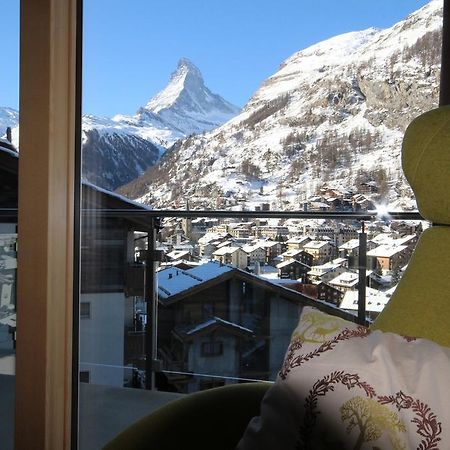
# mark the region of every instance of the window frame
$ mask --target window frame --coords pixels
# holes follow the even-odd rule
[[[67,450],[76,448],[76,387],[78,378],[72,364],[76,359],[77,322],[76,318],[77,268],[77,255],[79,212],[78,151],[81,117],[80,86],[82,0],[20,0],[20,110],[21,144],[20,153],[18,226],[20,243],[18,255],[18,300],[19,304],[16,365],[15,449]]]

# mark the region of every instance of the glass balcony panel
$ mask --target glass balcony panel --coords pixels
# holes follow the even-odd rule
[[[0,219],[0,423],[2,424],[0,428],[0,441],[5,449],[13,449],[14,422],[15,372],[16,315],[17,252],[17,227],[16,223],[1,223],[2,219]]]
[[[250,218],[251,213],[234,213],[233,217],[212,217],[193,212],[179,212],[179,217],[172,217],[170,212],[161,213],[139,209],[108,208],[108,193],[84,186],[84,205],[92,207],[97,202],[106,208],[87,208],[83,214],[81,290],[80,303],[80,449],[98,448],[131,423],[179,396],[228,384],[275,380],[294,328],[303,306],[316,306],[322,310],[354,321],[358,320],[361,272],[365,288],[365,317],[368,322],[375,319],[389,300],[407,264],[418,237],[427,223],[420,220],[364,220],[364,232],[367,238],[367,254],[361,271],[359,254],[362,221],[354,218],[327,218],[319,213],[307,219],[290,214],[277,218]]]
[[[183,31],[190,16],[188,37],[230,13],[241,43],[264,42],[267,34],[260,20],[274,23],[274,17],[263,10],[254,29],[254,8],[223,9],[210,20],[203,20],[215,7],[195,11],[196,6],[185,1],[176,15],[162,4],[142,6],[138,17],[132,7],[118,12],[112,4],[106,21],[95,2],[86,1],[84,23],[84,110],[82,137],[83,207],[80,310],[80,450],[99,448],[128,424],[175,397],[231,383],[274,380],[302,308],[308,304],[352,320],[371,321],[382,311],[402,276],[418,236],[426,225],[418,216],[377,218],[371,211],[396,205],[410,212],[415,206],[414,195],[402,176],[399,157],[403,132],[412,118],[437,104],[439,52],[439,30],[426,30],[416,44],[391,53],[385,65],[371,48],[346,68],[335,57],[336,49],[323,42],[324,62],[313,69],[299,52],[286,60],[265,52],[273,65],[242,98],[240,110],[209,127],[182,128],[198,120],[198,111],[209,108],[202,102],[191,105],[189,86],[206,86],[214,72],[221,74],[217,86],[229,81],[235,91],[236,64],[207,69],[216,60],[208,56],[195,63],[181,57],[176,69],[170,67],[176,46],[163,50],[164,57],[153,58],[162,50],[146,44],[160,41],[162,19],[169,16],[172,30]],[[430,95],[407,99],[392,81],[411,80],[410,64],[421,59],[418,82]],[[122,30],[119,44],[130,61],[136,50],[135,65],[122,64],[119,78],[113,77],[117,72],[116,52],[109,54],[118,27]],[[221,48],[224,63],[229,42],[217,43],[215,30],[209,34],[211,48]],[[143,81],[154,93],[136,93],[128,80]],[[135,69],[148,61],[159,60],[157,70]],[[413,15],[399,28],[409,30],[420,22]],[[364,220],[367,249],[361,257],[360,239]],[[195,40],[185,42],[187,50],[197,54]],[[363,15],[356,15],[354,30],[368,28],[359,22]],[[111,91],[127,92],[126,96],[111,97]],[[311,89],[310,69],[318,76]],[[123,99],[131,99],[136,98],[122,111]],[[145,30],[144,36],[136,41],[136,30]],[[178,90],[185,73],[190,81]],[[251,51],[242,59],[246,61],[259,53]],[[236,61],[236,46],[232,46],[232,61]],[[180,98],[166,104],[178,91]],[[254,39],[262,29],[264,37]],[[385,94],[379,99],[379,85]]]

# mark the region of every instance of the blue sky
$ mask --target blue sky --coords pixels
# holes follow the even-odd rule
[[[389,27],[425,4],[426,0],[187,0],[84,0],[84,75],[83,112],[99,115],[111,116],[117,113],[132,114],[151,97],[165,86],[180,57],[188,57],[199,67],[209,89],[242,107],[262,81],[276,71],[282,61],[300,49],[340,33],[364,29],[373,26],[383,28]],[[0,48],[1,59],[10,63],[0,73],[0,106],[18,107],[18,20],[19,0],[2,1],[2,24],[8,24],[7,31],[3,27]]]

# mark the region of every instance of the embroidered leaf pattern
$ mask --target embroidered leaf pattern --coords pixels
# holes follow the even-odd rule
[[[346,328],[340,333],[332,339],[324,342],[316,349],[306,354],[301,354],[294,356],[295,352],[300,348],[299,343],[302,339],[296,339],[291,345],[288,350],[288,356],[285,360],[279,375],[284,381],[291,370],[316,357],[320,356],[321,354],[334,349],[334,348],[339,342],[358,337],[363,338],[370,334],[370,331],[367,327],[359,326],[355,329],[350,329]]]
[[[304,402],[304,418],[299,430],[299,439],[296,446],[297,450],[313,450],[311,439],[320,411],[318,407],[319,398],[335,390],[336,385],[341,384],[350,389],[358,388],[365,392],[366,397],[358,396],[354,397],[343,404],[340,409],[341,419],[347,423],[347,432],[349,433],[357,427],[359,434],[353,450],[361,449],[364,443],[378,440],[385,432],[390,440],[390,448],[397,450],[402,450],[406,448],[399,433],[406,432],[406,427],[396,412],[388,409],[384,405],[391,405],[399,411],[403,410],[411,410],[415,415],[410,422],[416,424],[417,434],[423,438],[418,445],[416,450],[439,450],[438,444],[441,440],[442,426],[429,406],[419,400],[405,394],[401,391],[393,395],[383,396],[378,396],[372,386],[359,378],[359,374],[350,374],[343,371],[336,371],[315,382]]]
[[[377,399],[383,404],[393,404],[399,411],[402,409],[410,409],[417,415],[410,421],[416,425],[417,433],[423,438],[416,450],[438,450],[438,444],[441,440],[440,435],[442,431],[442,424],[437,420],[437,416],[432,412],[430,407],[424,403],[411,397],[406,395],[401,391],[400,391],[394,395],[388,396],[381,396]]]

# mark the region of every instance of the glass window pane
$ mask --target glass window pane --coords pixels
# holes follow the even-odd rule
[[[16,317],[17,250],[18,246],[17,223],[18,191],[18,174],[19,122],[18,99],[19,43],[19,1],[15,0],[2,5],[2,21],[4,25],[3,37],[0,41],[0,51],[3,63],[0,73],[0,424],[0,437],[1,447],[7,450],[12,450],[14,446],[14,416]]]

